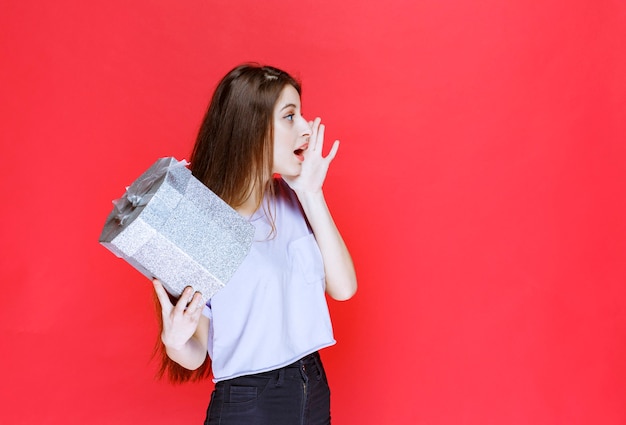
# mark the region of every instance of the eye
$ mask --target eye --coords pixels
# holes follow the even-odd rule
[[[293,114],[289,114],[285,116],[286,119],[290,121],[293,121],[295,114],[291,113]]]

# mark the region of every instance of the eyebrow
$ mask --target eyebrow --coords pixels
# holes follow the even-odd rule
[[[296,105],[292,103],[288,104],[284,106],[279,110],[282,111],[286,109],[291,107],[296,108],[297,108],[297,105]]]

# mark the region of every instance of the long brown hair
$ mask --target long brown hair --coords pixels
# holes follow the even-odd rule
[[[251,196],[258,201],[255,210],[260,208],[264,195],[273,196],[272,176],[273,160],[273,113],[276,102],[285,86],[291,85],[301,94],[301,86],[295,79],[285,72],[277,68],[250,63],[238,66],[229,72],[219,83],[213,95],[203,120],[190,158],[192,174],[233,208],[239,207]],[[210,363],[208,355],[200,369],[193,371],[188,370],[169,359],[159,336],[154,354],[160,358],[160,367],[157,376],[162,377],[167,375],[170,381],[177,383],[202,379],[210,376]],[[162,332],[162,320],[159,308],[158,314]]]
[[[259,207],[264,194],[270,189],[273,154],[273,109],[285,85],[292,85],[300,94],[301,90],[299,83],[287,73],[276,68],[251,64],[237,66],[223,78],[215,91],[204,118],[191,157],[191,170],[194,175],[233,208],[240,207],[252,194],[258,203],[255,209]]]

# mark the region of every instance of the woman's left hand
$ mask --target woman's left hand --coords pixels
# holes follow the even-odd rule
[[[321,191],[330,164],[337,152],[339,147],[339,140],[335,141],[330,151],[326,157],[322,156],[324,141],[325,126],[321,122],[319,117],[310,123],[312,131],[309,140],[308,148],[303,152],[304,158],[300,175],[291,177],[289,176],[282,177],[295,192],[306,192],[313,193]]]

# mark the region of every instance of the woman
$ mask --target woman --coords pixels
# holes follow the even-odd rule
[[[350,255],[334,223],[325,201],[322,188],[329,165],[337,153],[339,142],[335,141],[328,155],[323,157],[324,127],[319,118],[309,123],[301,116],[300,85],[288,74],[275,68],[244,64],[227,73],[216,89],[201,127],[191,158],[192,173],[256,227],[255,239],[249,254],[226,286],[204,306],[199,295],[187,287],[174,306],[158,279],[154,283],[162,314],[162,340],[165,355],[162,371],[168,370],[172,379],[182,381],[204,376],[210,362],[215,384],[205,424],[330,424],[329,390],[322,364],[317,351],[335,343],[324,292],[336,300],[348,300],[357,290],[356,276]]]

